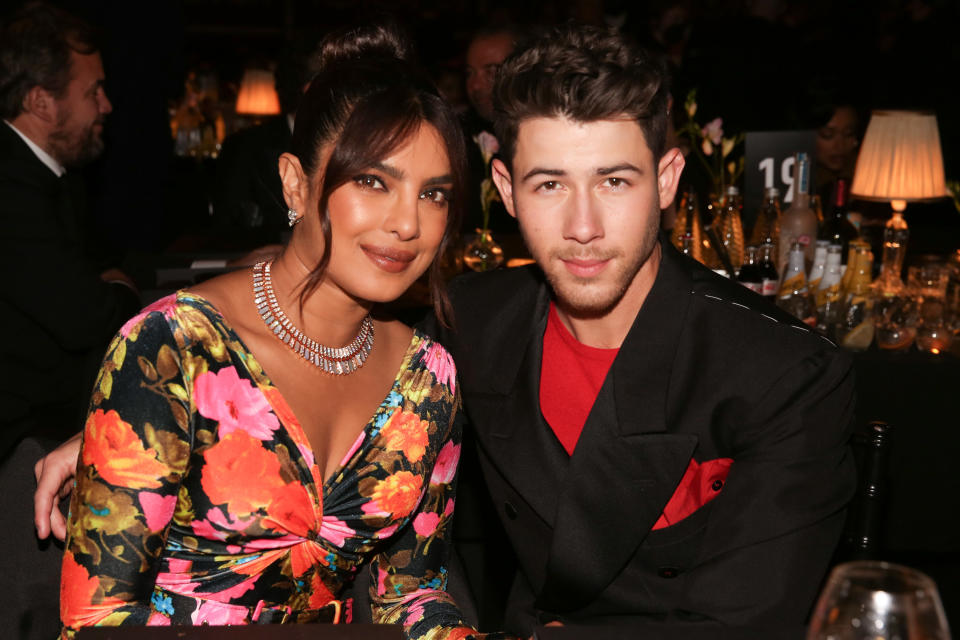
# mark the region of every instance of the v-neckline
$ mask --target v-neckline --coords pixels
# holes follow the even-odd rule
[[[213,316],[212,320],[220,324],[224,332],[239,345],[247,370],[287,433],[298,447],[305,447],[312,460],[311,469],[312,483],[318,486],[321,513],[323,508],[323,501],[327,494],[328,485],[341,476],[351,461],[363,448],[359,445],[370,436],[370,430],[384,406],[396,388],[414,353],[418,339],[424,337],[415,329],[389,389],[348,449],[343,455],[331,474],[323,479],[320,474],[316,454],[298,418],[281,392],[261,365],[259,361],[223,314],[205,296],[184,290],[180,290],[175,294],[178,301],[187,300],[199,309]],[[265,389],[271,389],[274,393],[267,393]],[[372,437],[379,438],[379,432]],[[253,367],[246,361],[252,361]]]

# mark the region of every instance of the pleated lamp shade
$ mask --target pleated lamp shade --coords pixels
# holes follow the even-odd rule
[[[931,200],[947,196],[941,147],[936,118],[931,112],[891,111],[873,111],[858,157],[850,193],[864,199],[902,203]]]
[[[236,106],[236,113],[243,115],[255,115],[259,116],[272,115],[277,115],[281,113],[279,101],[275,86],[274,74],[270,70],[256,69],[248,69],[244,73],[238,94]]]

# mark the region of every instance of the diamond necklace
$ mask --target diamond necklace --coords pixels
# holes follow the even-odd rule
[[[326,372],[335,375],[348,375],[362,366],[369,355],[373,345],[374,335],[373,324],[369,314],[364,317],[358,334],[348,345],[338,348],[329,347],[318,343],[307,336],[291,322],[278,304],[272,284],[270,262],[258,262],[253,268],[253,288],[254,300],[258,313],[272,333],[303,359]]]

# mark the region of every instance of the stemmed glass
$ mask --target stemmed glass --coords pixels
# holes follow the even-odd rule
[[[926,575],[910,568],[885,562],[859,561],[838,565],[831,573],[814,610],[806,640],[950,640],[949,629],[937,589],[933,581]]]

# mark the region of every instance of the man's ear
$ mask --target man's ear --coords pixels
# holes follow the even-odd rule
[[[512,178],[510,173],[503,162],[498,158],[494,158],[491,164],[492,174],[493,181],[501,196],[502,201],[507,211],[512,217],[516,217],[513,198],[512,197]]]
[[[660,160],[658,170],[658,191],[660,208],[665,209],[673,202],[677,189],[680,176],[685,165],[685,159],[681,151],[677,148],[671,148],[664,153]]]
[[[309,189],[309,183],[298,157],[290,153],[284,153],[279,156],[278,165],[284,199],[288,207],[295,210],[301,215],[305,214],[304,207]]]
[[[53,95],[41,86],[37,85],[28,90],[23,100],[22,106],[24,111],[46,123],[53,125],[57,122],[58,109],[56,100]]]

